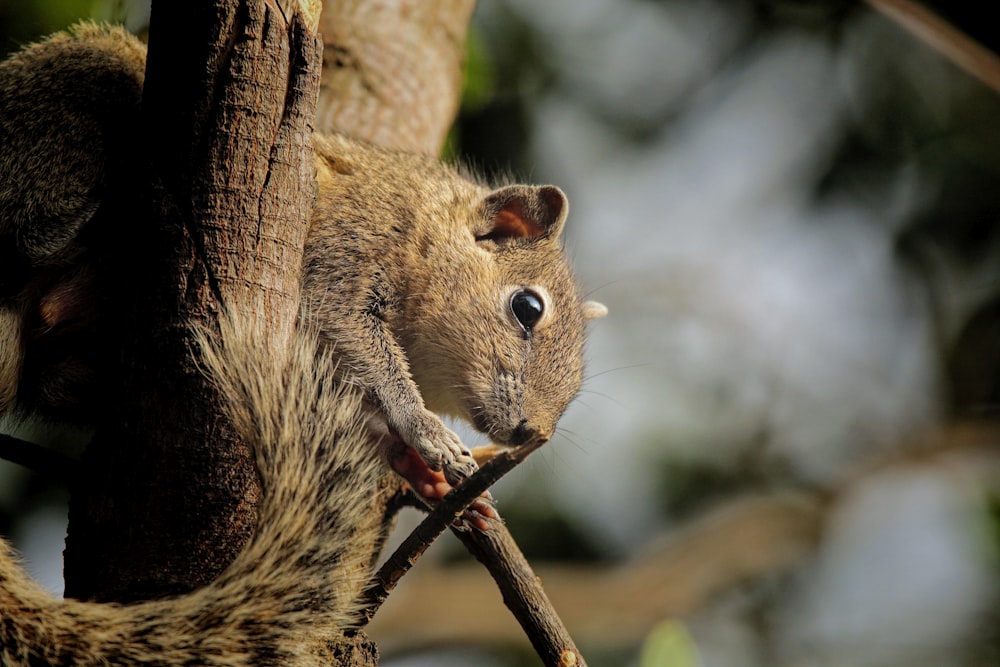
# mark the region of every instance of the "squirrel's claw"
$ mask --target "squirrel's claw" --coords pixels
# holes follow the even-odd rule
[[[449,484],[456,486],[472,475],[478,468],[475,460],[469,452],[465,452],[460,456],[444,465],[443,470],[444,475]]]
[[[487,532],[490,528],[488,519],[503,521],[495,507],[494,500],[488,491],[483,496],[475,500],[456,521],[454,525],[456,529],[466,531],[475,528],[482,532]]]
[[[445,479],[453,486],[458,485],[474,473],[478,467],[471,453],[456,434],[452,431],[435,415],[427,410],[414,421],[412,428],[399,431],[409,445],[423,460],[432,471],[443,471]]]

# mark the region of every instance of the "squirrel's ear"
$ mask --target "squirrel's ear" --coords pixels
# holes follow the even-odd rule
[[[585,321],[596,319],[606,316],[608,313],[608,308],[602,303],[595,301],[585,301],[582,305],[582,312]]]
[[[557,238],[560,233],[568,211],[568,202],[563,192],[555,186],[538,186],[512,185],[495,190],[483,200],[482,211],[487,221],[486,228],[476,234],[477,241],[490,240],[497,241],[527,239],[539,237]]]

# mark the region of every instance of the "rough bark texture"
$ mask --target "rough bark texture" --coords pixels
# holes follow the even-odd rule
[[[319,76],[320,44],[314,30],[265,1],[153,4],[143,107],[143,154],[148,155],[152,195],[148,215],[136,215],[134,264],[126,268],[130,286],[121,299],[135,310],[122,318],[124,379],[116,417],[102,426],[87,453],[84,483],[73,492],[66,556],[67,596],[118,601],[158,597],[193,589],[211,580],[234,558],[255,525],[259,489],[252,460],[244,444],[236,441],[216,399],[198,369],[189,333],[190,325],[210,323],[223,305],[266,314],[276,338],[289,335],[297,315],[300,266],[313,190],[310,134]]]
[[[339,131],[386,147],[433,155],[440,151],[457,110],[461,89],[461,66],[464,56],[467,31],[475,0],[326,0],[319,28],[325,42],[321,95],[315,128],[321,132]]]

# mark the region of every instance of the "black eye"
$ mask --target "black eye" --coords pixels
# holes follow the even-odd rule
[[[535,293],[529,290],[524,289],[516,292],[512,295],[510,302],[510,308],[515,317],[525,330],[529,331],[536,325],[543,315],[544,307],[542,299]]]

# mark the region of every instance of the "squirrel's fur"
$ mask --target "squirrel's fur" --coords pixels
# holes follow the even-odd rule
[[[581,302],[559,238],[569,205],[557,187],[514,185],[492,190],[427,157],[386,151],[339,136],[314,136],[317,160],[318,197],[305,253],[303,297],[323,339],[332,342],[350,374],[366,387],[392,427],[436,470],[464,460],[463,446],[434,413],[463,417],[497,443],[519,445],[531,438],[550,438],[562,413],[578,391],[582,380],[585,319],[600,314],[603,306]],[[520,324],[512,311],[512,298],[524,289],[537,296],[544,311],[530,329]],[[451,447],[450,452],[438,449],[443,442]]]
[[[0,665],[174,665],[237,666],[330,664],[309,652],[315,639],[339,634],[356,622],[357,598],[369,574],[380,533],[381,512],[371,510],[387,473],[365,421],[372,414],[363,408],[360,392],[336,381],[333,357],[321,349],[314,333],[297,333],[287,348],[276,347],[258,327],[244,319],[221,319],[221,336],[201,343],[206,372],[217,384],[237,428],[254,449],[263,491],[257,532],[234,562],[214,582],[185,596],[127,605],[58,600],[39,588],[19,567],[9,546],[0,539]]]

